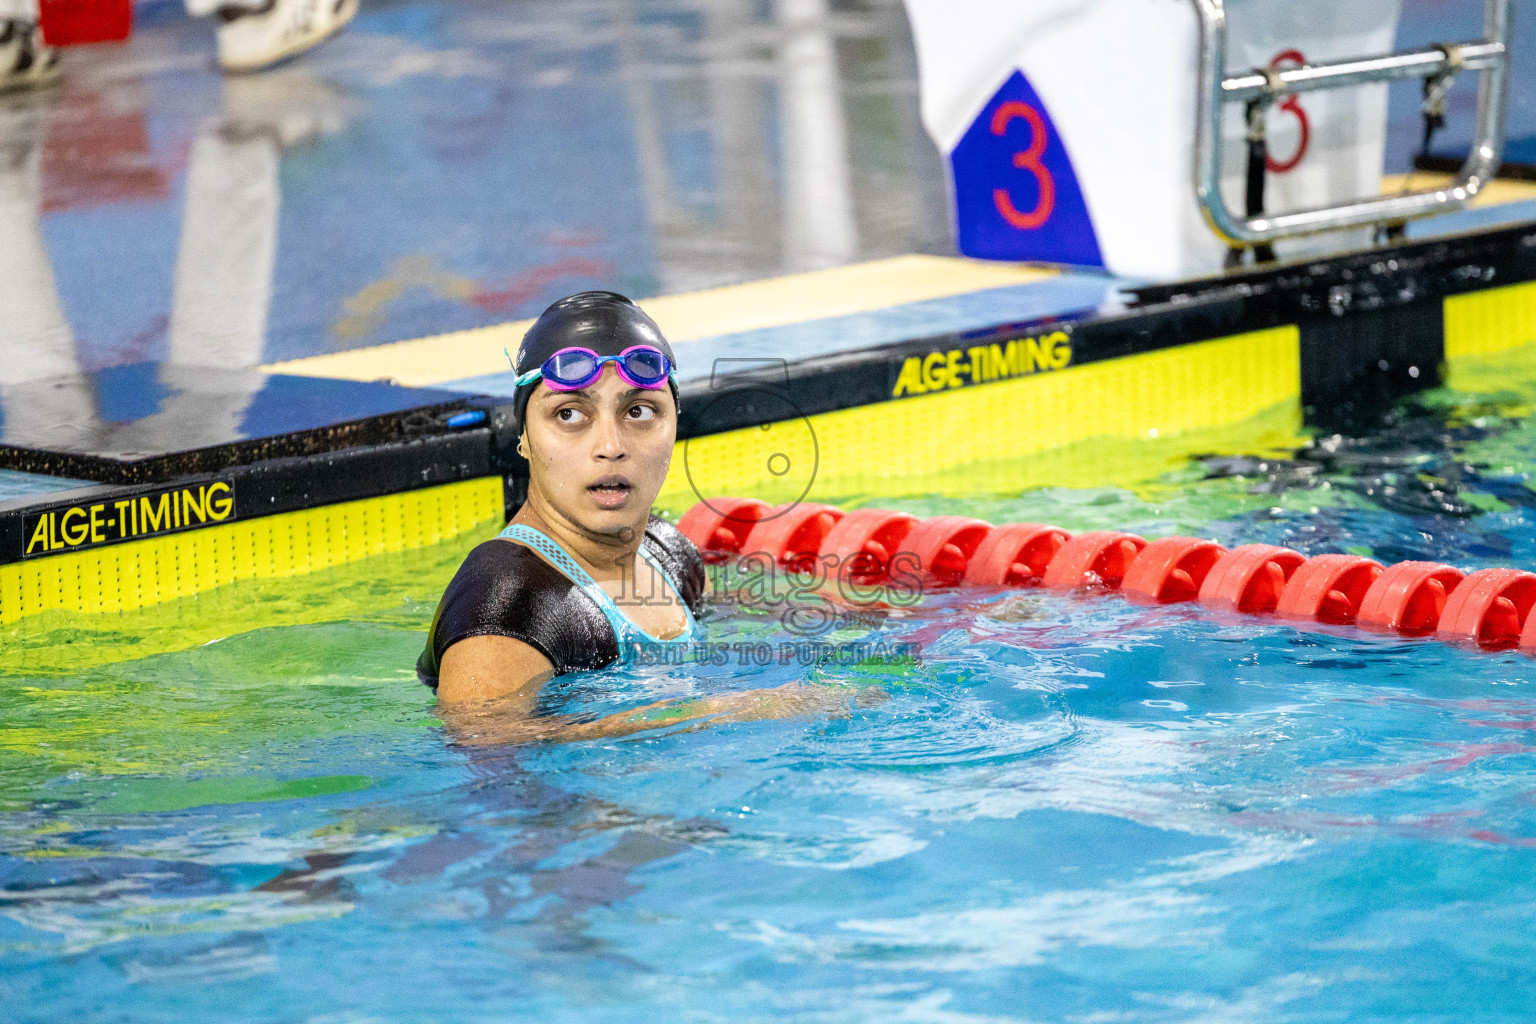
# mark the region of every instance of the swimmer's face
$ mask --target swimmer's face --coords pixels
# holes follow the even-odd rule
[[[651,390],[636,388],[622,380],[612,363],[605,365],[600,379],[580,391],[558,392],[541,385],[533,392],[527,409],[525,433],[530,464],[530,488],[563,516],[592,533],[620,535],[626,530],[642,531],[668,471],[677,431],[677,411],[670,389]]]

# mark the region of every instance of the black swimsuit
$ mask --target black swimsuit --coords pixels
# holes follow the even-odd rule
[[[617,660],[620,654],[614,628],[597,604],[570,579],[525,545],[498,539],[480,544],[467,556],[441,598],[430,630],[427,646],[417,662],[418,676],[428,685],[436,688],[442,656],[452,644],[472,636],[497,635],[519,640],[539,651],[552,663],[557,674],[604,667]],[[693,544],[670,523],[652,515],[642,542],[647,552],[677,585],[680,597],[694,614],[701,612],[705,583],[704,564]]]

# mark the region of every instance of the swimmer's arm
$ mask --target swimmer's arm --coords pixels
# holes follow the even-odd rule
[[[693,722],[697,728],[724,722],[809,717],[825,714],[838,715],[883,701],[887,695],[873,687],[855,691],[841,687],[792,683],[775,688],[659,702],[587,722],[568,717],[537,717],[522,712],[515,698],[439,707],[439,714],[456,741],[469,745],[486,745],[537,741],[556,742],[617,738],[648,730]]]
[[[453,705],[505,699],[511,705],[526,705],[526,712],[531,714],[539,689],[555,675],[554,666],[543,654],[527,643],[501,635],[485,635],[466,638],[455,643],[444,653],[440,667],[437,694],[440,705]]]

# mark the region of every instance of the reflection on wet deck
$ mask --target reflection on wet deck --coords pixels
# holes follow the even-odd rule
[[[210,28],[165,0],[152,0],[128,44],[67,50],[64,85],[45,94],[6,97],[0,109],[0,275],[9,282],[0,336],[3,383],[156,359],[190,365],[248,366],[517,319],[571,290],[605,285],[643,297],[911,252],[951,250],[941,165],[918,120],[914,56],[899,2],[837,4],[825,0],[511,3],[453,2],[371,3],[343,36],[265,75],[222,78],[213,65]]]
[[[215,68],[210,21],[185,17],[180,0],[146,0],[130,43],[67,50],[63,85],[40,94],[0,96],[0,386],[148,361],[231,368],[269,365],[524,319],[563,293],[598,286],[642,297],[670,295],[913,253],[953,253],[942,161],[919,123],[915,56],[901,0],[372,0],[344,34],[295,61],[258,75],[223,77]],[[1406,0],[1400,43],[1464,36],[1463,11],[1431,0]],[[1536,26],[1520,28],[1509,130],[1516,136],[1536,130],[1536,92],[1522,87],[1536,42]],[[1393,93],[1388,168],[1403,166],[1418,138],[1417,97]],[[1454,230],[1536,212],[1532,201],[1416,225],[1415,232]],[[1059,279],[1021,305],[1059,313],[1082,300]],[[494,370],[479,365],[434,370],[432,381],[466,380]],[[1453,146],[1467,96],[1458,88],[1444,144]],[[827,323],[816,346],[835,345],[847,325]]]

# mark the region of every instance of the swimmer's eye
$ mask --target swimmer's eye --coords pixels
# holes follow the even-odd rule
[[[658,413],[655,408],[646,404],[637,404],[629,409],[627,414],[630,419],[638,421],[645,421],[655,419]]]
[[[573,424],[582,422],[586,418],[586,414],[576,407],[570,406],[566,406],[557,410],[554,415],[557,420],[562,423]]]

